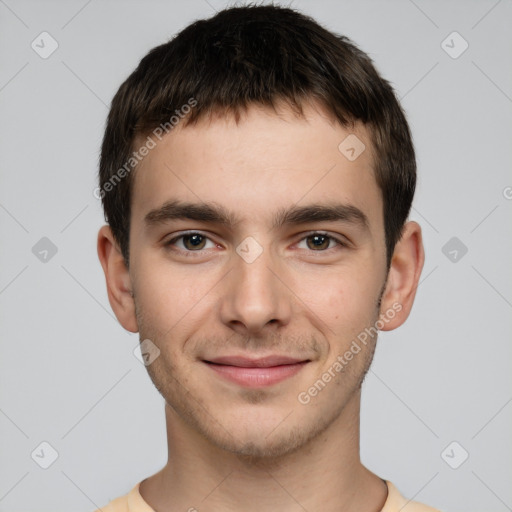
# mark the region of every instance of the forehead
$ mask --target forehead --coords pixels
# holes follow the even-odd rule
[[[382,226],[382,204],[381,195],[374,177],[372,149],[369,133],[360,123],[348,129],[335,122],[317,106],[304,106],[304,117],[299,117],[285,107],[276,111],[262,107],[250,107],[237,121],[233,115],[211,117],[185,127],[177,126],[157,143],[138,165],[134,177],[132,201],[132,222],[137,223],[150,211],[171,200],[194,202],[212,202],[223,206],[244,223],[271,222],[276,212],[290,206],[301,204],[343,203],[354,206],[363,211],[375,229]]]

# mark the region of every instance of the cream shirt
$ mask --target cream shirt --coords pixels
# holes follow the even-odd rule
[[[115,499],[105,506],[94,512],[155,512],[143,499],[139,491],[140,482],[126,495]],[[386,481],[388,488],[388,497],[381,512],[439,512],[438,510],[420,503],[406,500],[391,482]]]

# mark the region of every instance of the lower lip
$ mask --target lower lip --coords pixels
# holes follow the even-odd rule
[[[270,367],[241,367],[225,365],[210,363],[206,363],[213,371],[230,381],[245,387],[256,388],[270,386],[278,383],[297,374],[307,363],[305,360],[304,362]]]

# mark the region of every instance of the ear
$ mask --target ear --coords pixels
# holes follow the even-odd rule
[[[138,332],[135,311],[135,305],[132,293],[131,279],[122,254],[109,226],[105,225],[99,231],[97,245],[98,256],[105,274],[108,296],[110,304],[118,320],[125,329],[131,332]]]
[[[385,289],[382,297],[380,310],[383,326],[380,330],[386,331],[395,329],[404,323],[408,317],[412,307],[424,262],[424,251],[421,232],[421,228],[416,222],[410,221],[405,224],[401,238],[396,245],[392,258]],[[390,318],[391,314],[385,314],[394,310],[394,316]]]

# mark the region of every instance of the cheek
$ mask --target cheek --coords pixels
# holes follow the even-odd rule
[[[334,311],[338,314],[360,309],[363,304],[367,305],[374,293],[370,276],[363,276],[361,271],[351,268],[340,268],[329,271],[324,271],[306,277],[307,273],[303,273],[297,278],[297,282],[301,289],[301,294],[309,303],[325,310],[326,314]]]
[[[212,272],[194,265],[179,265],[173,264],[160,255],[141,255],[137,260],[137,267],[134,273],[135,277],[134,285],[137,301],[143,316],[143,322],[145,326],[159,335],[167,337],[178,332],[185,334],[199,325],[198,319],[205,310],[212,310],[213,294],[211,292],[219,278]]]
[[[379,291],[379,284],[370,279],[366,279],[359,273],[349,273],[344,277],[342,271],[335,275],[326,276],[325,280],[321,279],[315,279],[317,287],[310,286],[308,294],[304,288],[301,295],[309,298],[304,301],[309,307],[325,324],[327,328],[326,334],[329,339],[334,335],[339,339],[343,341],[356,335],[374,322],[375,317],[378,313],[377,302]],[[357,279],[352,276],[358,275]]]

